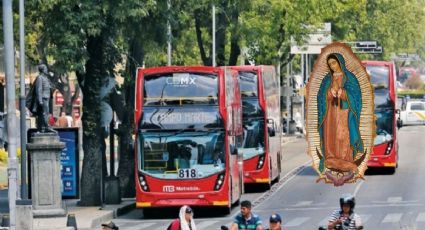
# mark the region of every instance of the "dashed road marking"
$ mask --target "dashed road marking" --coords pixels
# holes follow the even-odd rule
[[[214,224],[218,223],[218,221],[214,221],[210,220],[212,221],[204,221],[196,225],[197,229],[207,229],[205,228]]]
[[[309,217],[298,217],[294,219],[293,219],[285,224],[283,225],[286,227],[294,227],[299,226],[310,219]]]
[[[382,223],[396,223],[400,221],[403,215],[402,213],[390,213],[386,215],[382,221]]]
[[[313,201],[301,201],[299,202],[293,206],[299,207],[304,206],[308,206],[313,204]]]
[[[388,197],[387,200],[388,203],[398,203],[402,202],[403,198],[402,200],[402,197]]]
[[[419,214],[416,219],[416,222],[425,222],[425,213],[419,213]]]

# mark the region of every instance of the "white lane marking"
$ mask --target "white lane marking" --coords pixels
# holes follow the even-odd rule
[[[354,191],[353,195],[355,198],[360,188],[364,182],[364,180],[361,180],[357,185]]]
[[[218,223],[218,221],[204,221],[200,223],[197,223],[196,225],[197,229],[205,229],[205,228],[214,224]]]
[[[314,201],[301,201],[294,205],[294,206],[298,207],[303,206],[308,206],[314,203],[312,202]]]
[[[403,198],[402,200],[402,197],[388,197],[387,200],[388,203],[398,203],[402,202]]]
[[[425,222],[425,213],[419,213],[419,214],[416,219],[416,222]]]
[[[402,217],[403,214],[401,213],[389,213],[391,214],[387,214],[384,218],[382,222],[383,223],[396,223],[400,221]]]
[[[146,229],[152,226],[153,225],[158,224],[156,223],[141,223],[143,224],[138,224],[129,228],[121,228],[124,230],[135,230]]]
[[[283,176],[277,184],[282,183],[280,182],[285,181],[277,187],[278,188],[272,187],[269,191],[265,192],[260,196],[252,202],[254,204],[260,201],[262,202],[257,205],[255,205],[253,209],[257,210],[257,207],[262,205],[264,201],[270,198],[273,194],[281,189],[288,183],[298,175],[311,164],[312,160],[310,160],[306,162],[297,167],[293,168],[293,169]],[[235,218],[239,213],[240,212],[235,212],[232,216],[232,218]],[[286,177],[290,176],[289,177],[289,178]]]
[[[299,217],[297,218],[296,218],[290,221],[283,225],[286,227],[294,227],[299,226],[311,218],[307,217]]]

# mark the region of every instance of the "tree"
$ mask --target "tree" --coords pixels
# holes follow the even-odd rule
[[[121,89],[125,103],[122,109],[123,116],[127,119],[123,119],[118,131],[120,152],[121,154],[119,161],[118,176],[120,181],[121,193],[122,197],[135,197],[135,192],[134,167],[135,163],[134,158],[133,140],[131,135],[135,128],[133,123],[135,91],[135,74],[137,69],[143,65],[147,53],[159,54],[163,59],[164,55],[159,52],[154,51],[159,47],[164,47],[166,43],[166,23],[167,13],[165,2],[158,2],[157,7],[151,7],[146,13],[150,17],[144,17],[140,19],[137,15],[127,18],[124,25],[122,25],[123,34],[128,35],[122,38],[126,52],[126,63],[125,68],[121,73],[125,80]],[[166,61],[160,58],[156,57],[149,61],[151,65],[163,65]]]
[[[70,72],[75,70],[83,96],[83,114],[82,118],[84,159],[81,182],[81,205],[100,205],[100,174],[106,175],[106,159],[102,150],[103,136],[98,134],[105,133],[99,122],[100,116],[99,97],[101,86],[106,83],[107,78],[115,76],[115,66],[122,61],[123,45],[120,40],[123,31],[121,27],[128,18],[146,17],[148,9],[155,6],[156,1],[146,1],[142,3],[138,1],[98,1],[84,0],[78,1],[68,0],[34,1],[28,7],[29,11],[37,12],[38,17],[35,17],[42,26],[40,26],[42,38],[39,42],[46,52],[46,57],[62,68],[56,71]]]
[[[424,85],[424,83],[420,77],[416,74],[415,74],[406,80],[405,85],[407,88],[412,89],[422,89]]]

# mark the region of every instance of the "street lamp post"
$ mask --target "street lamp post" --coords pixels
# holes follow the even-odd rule
[[[216,67],[216,47],[215,47],[216,33],[215,35],[216,31],[215,14],[215,5],[213,5],[212,8],[212,66]]]
[[[16,118],[15,93],[15,75],[14,54],[13,27],[12,4],[12,0],[3,0],[3,18],[4,50],[4,57],[6,80],[7,102],[7,114],[8,135],[8,174],[9,186],[8,195],[10,214],[10,230],[16,230],[16,208],[17,186],[17,159],[16,155],[17,137],[17,130],[14,128],[17,124]]]
[[[20,98],[20,115],[21,151],[21,199],[27,199],[28,197],[26,178],[26,145],[27,141],[26,136],[26,119],[25,96],[25,45],[24,22],[24,0],[19,0],[19,28],[20,50]]]
[[[167,40],[168,38],[167,45],[167,65],[170,66],[171,66],[172,60],[172,43],[171,45],[172,39],[171,24],[170,20],[171,16],[170,12],[171,6],[170,0],[167,1],[168,12],[167,29]]]

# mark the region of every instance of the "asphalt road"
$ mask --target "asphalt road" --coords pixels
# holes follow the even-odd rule
[[[304,140],[299,139],[292,143],[288,143],[283,146],[285,153],[286,162],[285,166],[282,180],[273,187],[274,192],[261,193],[257,192],[244,195],[243,199],[249,199],[257,203],[253,211],[261,216],[267,228],[267,218],[274,212],[282,214],[284,223],[284,229],[318,229],[318,225],[326,225],[328,217],[332,211],[338,208],[338,201],[341,194],[348,193],[356,194],[356,212],[361,216],[365,229],[390,230],[394,229],[416,230],[425,229],[425,156],[424,152],[425,142],[425,126],[410,126],[399,129],[399,167],[394,175],[381,170],[368,170],[366,180],[354,184],[337,187],[322,183],[316,183],[317,176],[314,170],[309,166],[304,166],[309,159],[305,152],[306,144]],[[162,215],[155,219],[144,219],[140,209],[113,220],[124,230],[137,229],[165,229],[173,217]],[[197,224],[197,229],[219,229],[221,225],[229,225],[234,215],[239,211],[236,206],[230,215],[217,217],[214,212],[202,210],[195,210],[195,220]]]

